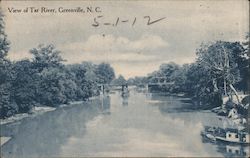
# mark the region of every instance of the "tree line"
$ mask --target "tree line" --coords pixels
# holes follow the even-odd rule
[[[2,13],[0,11],[0,118],[3,118],[11,116],[17,113],[29,112],[35,106],[45,105],[55,107],[61,104],[66,104],[72,101],[82,101],[87,99],[90,97],[98,95],[99,91],[98,86],[100,84],[108,84],[114,79],[115,75],[113,68],[108,63],[102,63],[98,65],[90,62],[85,62],[78,64],[64,65],[65,60],[60,55],[61,52],[52,45],[44,45],[42,44],[37,47],[30,50],[32,57],[31,59],[25,59],[18,61],[10,61],[7,57],[10,47],[10,43],[8,40],[4,30],[4,22]]]
[[[55,107],[61,104],[66,104],[72,101],[82,101],[99,94],[99,84],[107,84],[111,82],[115,76],[113,68],[108,63],[102,63],[98,65],[88,62],[84,62],[80,64],[75,64],[67,65],[63,64],[63,60],[53,45],[39,45],[38,48],[33,48],[30,52],[34,57],[30,60],[26,59],[15,62],[12,62],[5,58],[1,58],[1,66],[0,71],[1,75],[0,92],[0,110],[1,118],[8,117],[16,113],[20,113],[29,112],[33,106],[39,105],[37,106],[43,105]]]
[[[220,106],[222,103],[222,98],[226,96],[232,99],[235,95],[237,99],[237,104],[241,104],[238,95],[238,91],[249,94],[249,78],[250,74],[249,69],[249,35],[247,35],[245,42],[239,42],[217,41],[199,45],[201,46],[196,50],[196,61],[190,64],[179,65],[173,62],[167,63],[162,64],[158,70],[151,73],[144,77],[129,78],[128,83],[130,84],[139,85],[143,84],[156,83],[156,77],[162,77],[166,78],[167,82],[172,83],[166,86],[162,86],[159,90],[165,92],[175,94],[179,93],[183,93],[195,100],[197,104],[202,105],[208,108],[211,106]]]

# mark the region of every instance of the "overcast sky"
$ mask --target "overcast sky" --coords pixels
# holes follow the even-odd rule
[[[83,61],[91,61],[95,63],[108,62],[114,67],[117,75],[121,74],[128,78],[128,77],[145,75],[157,69],[160,64],[173,61],[179,64],[194,62],[195,58],[195,51],[203,41],[204,42],[219,40],[236,41],[243,40],[247,33],[249,24],[248,15],[249,6],[247,0],[217,1],[186,1],[182,0],[176,1],[127,1],[123,2],[119,1],[97,1],[93,2],[89,1],[49,1],[42,1],[38,2],[30,1],[4,1],[0,3],[5,15],[6,33],[11,43],[11,48],[9,54],[9,58],[13,60],[18,60],[24,58],[30,58],[29,50],[43,43],[47,44],[51,43],[55,45],[57,49],[62,51],[62,55],[67,61],[67,63],[80,63]],[[85,8],[89,6],[96,7],[100,7],[101,13],[47,13],[43,14],[39,13],[9,13],[8,7],[23,9],[27,7],[45,7],[58,9],[59,7],[68,8],[73,8],[80,7]],[[93,27],[94,19],[99,15],[104,16],[96,20],[102,23],[116,23],[118,16],[120,21],[115,27],[101,24],[97,27]],[[150,16],[152,21],[165,17],[166,18],[151,25],[147,25],[147,19],[143,16]],[[133,26],[131,25],[136,17],[136,20]],[[128,20],[128,22],[120,22],[123,20]]]

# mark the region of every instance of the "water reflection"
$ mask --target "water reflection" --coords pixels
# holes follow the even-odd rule
[[[74,108],[70,107],[65,107],[52,112],[49,112],[43,115],[38,116],[34,118],[30,118],[26,120],[24,120],[19,124],[7,125],[0,128],[7,133],[11,133],[12,139],[4,145],[2,146],[1,153],[3,157],[49,157],[58,156],[61,151],[60,150],[61,145],[65,143],[71,136],[78,137],[83,136],[86,132],[86,121],[93,119],[97,115],[99,110],[95,105],[99,105],[99,101],[93,101],[88,105],[74,105]]]
[[[122,100],[121,93],[116,93],[115,95],[111,95],[111,115],[102,115],[87,125],[87,132],[85,136],[78,139],[72,138],[68,143],[63,145],[63,151],[61,155],[66,156],[75,155],[97,157],[105,157],[115,156],[120,157],[131,156],[135,157],[144,156],[157,156],[161,157],[166,156],[207,156],[211,155],[218,156],[222,156],[214,150],[207,150],[203,145],[198,134],[202,128],[201,124],[195,123],[186,124],[181,117],[172,118],[169,116],[161,115],[157,107],[149,105],[146,101],[145,95],[131,92],[129,99],[129,105],[125,109],[122,105]]]
[[[100,98],[101,102],[101,105],[100,103],[101,107],[101,110],[103,114],[111,115],[109,114],[111,114],[110,109],[110,103],[111,99],[109,95],[108,95],[101,96],[101,100]]]
[[[122,100],[122,105],[124,106],[128,106],[128,100],[130,93],[129,88],[128,90],[128,85],[123,85],[125,86],[122,86],[121,96]]]
[[[218,145],[218,151],[222,153],[224,153],[222,154],[226,157],[247,157],[245,156],[249,155],[249,147],[245,146],[233,145]]]
[[[190,124],[195,125],[193,124],[201,123],[203,127],[206,127],[207,125],[226,128],[232,128],[235,126],[232,126],[229,122],[213,113],[209,112],[210,111],[199,110],[197,110],[201,108],[194,106],[189,98],[172,96],[166,96],[163,94],[157,94],[153,93],[151,94],[147,94],[147,99],[149,99],[151,104],[151,105],[156,106],[160,109],[159,110],[162,114],[172,118],[173,119],[182,119],[184,123],[190,125]],[[219,153],[221,153],[226,157],[230,157],[234,156],[239,157],[239,156],[244,157],[249,154],[249,146],[238,145],[234,145],[223,143],[219,143],[211,139],[208,139],[202,136],[201,135],[202,141],[202,142],[206,144],[206,143],[215,145],[216,149]]]
[[[121,96],[122,100],[122,105],[124,106],[128,106],[129,102],[128,103],[129,97],[129,95],[123,95]]]
[[[148,95],[147,93],[147,98],[156,103],[158,102],[160,110],[160,111],[168,113],[175,113],[186,112],[190,112],[200,110],[202,110],[201,107],[197,106],[196,105],[192,103],[191,99],[183,96],[175,96],[167,95],[163,93],[149,93]]]
[[[215,156],[223,156],[212,143],[204,143],[201,138],[200,133],[204,125],[211,125],[216,118],[213,113],[194,111],[187,112],[183,111],[179,112],[177,108],[181,109],[181,107],[192,106],[184,102],[185,98],[167,96],[147,95],[134,91],[130,91],[130,96],[124,97],[117,90],[116,93],[100,96],[98,100],[94,100],[86,106],[86,104],[66,107],[31,119],[24,120],[20,124],[4,126],[1,130],[2,134],[12,134],[12,139],[3,146],[2,153],[4,157],[76,157],[91,156],[97,157],[104,156],[108,157],[112,156],[123,157],[128,156],[137,157],[153,156],[164,157],[169,156],[173,157],[180,156],[199,157],[204,156],[208,157]]]
[[[213,141],[210,139],[203,137],[202,138],[202,142],[205,143],[213,144],[216,147],[218,152],[223,153],[221,154],[225,157],[247,157],[248,154],[249,156],[249,146],[245,145],[241,145],[225,143]]]

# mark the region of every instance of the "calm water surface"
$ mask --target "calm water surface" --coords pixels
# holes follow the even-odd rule
[[[122,98],[119,92],[112,94],[108,97],[100,98],[100,100],[94,100],[87,103],[60,108],[54,111],[32,118],[28,118],[16,123],[2,126],[1,129],[1,136],[8,136],[12,137],[10,141],[3,145],[1,153],[4,157],[48,157],[99,156],[196,156],[204,156],[208,157],[215,156],[226,156],[228,146],[220,146],[209,143],[205,143],[202,139],[200,133],[203,129],[203,125],[215,125],[219,122],[215,114],[205,111],[200,111],[192,110],[192,105],[187,98],[139,93],[135,91],[131,91],[129,98]]]

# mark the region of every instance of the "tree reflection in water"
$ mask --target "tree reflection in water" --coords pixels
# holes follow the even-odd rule
[[[61,108],[51,112],[45,113],[45,114],[24,120],[19,124],[7,125],[2,128],[7,130],[12,128],[11,135],[12,139],[3,146],[1,148],[2,153],[0,154],[4,157],[49,157],[58,156],[61,151],[60,147],[68,141],[71,136],[80,137],[86,133],[86,122],[87,122],[97,116],[100,110],[100,100],[93,100],[88,103],[85,103],[77,105],[72,105],[74,108],[70,106]],[[108,108],[106,102],[103,107]]]
[[[128,106],[128,100],[129,96],[122,96],[122,105],[124,106]]]
[[[110,109],[110,96],[109,95],[105,95],[101,97],[101,109],[103,114],[111,115],[109,114],[111,114]]]

